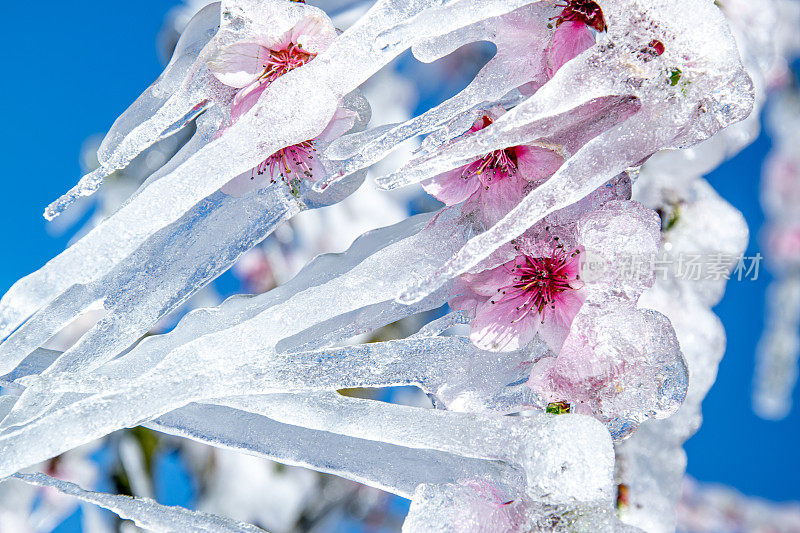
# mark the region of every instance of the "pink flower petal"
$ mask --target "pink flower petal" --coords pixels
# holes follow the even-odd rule
[[[469,285],[463,279],[457,279],[454,283],[451,292],[451,297],[448,303],[452,310],[464,311],[468,313],[470,317],[474,317],[477,308],[486,298],[478,295],[470,289]]]
[[[327,174],[327,170],[324,165],[320,158],[315,156],[311,159],[307,161],[309,168],[310,176],[300,175],[300,179],[306,180],[313,183],[317,182],[324,178]]]
[[[341,136],[353,127],[359,115],[354,110],[339,106],[331,120],[321,134],[316,139],[325,142],[330,142]]]
[[[500,288],[509,285],[512,281],[514,277],[511,269],[516,263],[512,260],[500,266],[487,270],[475,273],[470,273],[462,274],[461,279],[473,293],[486,297],[496,296]]]
[[[548,72],[551,77],[566,63],[596,43],[591,29],[582,22],[568,21],[561,24],[554,33],[552,44],[549,50]]]
[[[515,351],[527,345],[535,336],[540,324],[539,315],[535,313],[530,313],[523,318],[518,320],[520,313],[517,309],[518,300],[513,299],[496,303],[487,301],[477,308],[475,319],[472,321],[470,339],[480,349],[492,351]]]
[[[476,177],[472,176],[465,179],[462,175],[465,167],[462,167],[446,172],[428,180],[422,182],[422,186],[425,191],[435,197],[449,206],[463,202],[479,189],[480,183]]]
[[[230,120],[232,124],[236,123],[242,115],[246,114],[256,103],[269,84],[260,80],[256,80],[248,86],[240,90],[235,96],[231,108],[231,116]]]
[[[337,36],[336,29],[327,18],[320,14],[316,14],[307,16],[297,23],[290,33],[288,40],[297,43],[305,50],[311,53],[318,53],[324,51]]]
[[[490,182],[487,190],[486,188],[479,190],[481,209],[484,220],[487,225],[493,225],[501,219],[513,209],[520,201],[524,195],[525,180],[515,174],[499,179],[495,179]]]
[[[568,290],[556,296],[555,309],[551,308],[544,309],[544,319],[539,330],[539,334],[541,338],[551,349],[554,353],[558,354],[561,350],[565,340],[569,334],[571,325],[584,302],[586,297],[585,290],[578,290],[576,291]]]
[[[270,179],[269,171],[259,175],[256,171],[247,171],[232,179],[219,190],[229,196],[240,197],[244,196],[253,191],[264,187]]]
[[[243,88],[255,81],[264,69],[264,65],[269,52],[266,48],[257,42],[245,42],[233,43],[218,50],[215,55],[208,60],[208,65],[212,73],[221,83],[234,88]]]
[[[553,175],[560,167],[563,163],[563,157],[552,150],[546,148],[535,146],[517,146],[516,149],[518,172],[520,176],[531,182],[537,182]]]

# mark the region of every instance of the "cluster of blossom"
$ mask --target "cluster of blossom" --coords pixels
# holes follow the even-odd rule
[[[118,119],[98,149],[98,167],[45,212],[50,219],[119,172],[186,130],[185,142],[111,213],[63,253],[13,286],[0,303],[0,370],[12,393],[2,406],[0,475],[7,475],[119,429],[141,424],[156,431],[332,473],[413,499],[407,531],[573,529],[624,530],[623,522],[647,527],[674,522],[674,476],[681,477],[681,444],[699,424],[699,403],[711,384],[725,337],[709,308],[721,297],[725,278],[688,283],[675,274],[658,281],[652,268],[633,278],[617,268],[623,258],[666,252],[741,255],[746,231],[739,215],[712,192],[699,176],[750,139],[748,125],[722,130],[749,115],[760,66],[744,68],[722,11],[713,2],[620,0],[551,2],[524,0],[380,1],[348,10],[353,22],[340,34],[323,9],[285,0],[232,0],[204,7],[187,23],[164,74]],[[417,183],[446,206],[364,234],[343,254],[319,256],[290,280],[257,297],[233,297],[217,307],[190,312],[169,333],[139,339],[257,244],[308,212],[350,202],[353,211],[364,212],[357,195],[366,170],[418,135],[428,135],[417,150],[375,180],[386,189]],[[469,43],[489,40],[498,50],[462,92],[419,116],[369,129],[368,82],[409,47],[420,61],[434,61]],[[43,477],[15,474],[23,482],[43,484],[113,510],[147,527],[252,531],[252,525],[93,493]],[[435,410],[342,396],[342,388],[415,385],[431,396]],[[365,334],[447,304],[453,311],[400,338],[358,344]],[[62,354],[38,349],[57,332],[99,304],[102,316]],[[700,143],[694,150],[656,154],[639,174],[639,203],[630,199],[635,168],[659,150]],[[609,266],[599,276],[582,277],[586,256]],[[738,44],[749,53],[746,34]],[[456,334],[468,322],[468,336]]]
[[[797,149],[800,139],[797,128],[800,123],[800,93],[797,89],[797,81],[793,80],[772,103],[768,115],[774,146],[765,164],[762,185],[762,203],[768,221],[762,236],[768,256],[768,265],[774,277],[767,292],[765,329],[758,350],[758,358],[754,387],[753,406],[756,413],[765,418],[778,419],[786,416],[791,408],[792,391],[797,380],[797,362],[800,351],[800,208],[800,155]]]

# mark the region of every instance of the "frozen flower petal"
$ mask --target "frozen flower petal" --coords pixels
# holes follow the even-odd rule
[[[560,353],[565,340],[570,332],[570,328],[575,318],[586,298],[586,292],[582,290],[567,291],[558,295],[556,303],[549,309],[545,311],[546,318],[542,322],[539,332],[540,338],[556,353]]]
[[[564,159],[560,154],[553,150],[539,146],[527,146],[524,145],[516,147],[517,167],[519,175],[529,181],[533,182],[537,182],[550,176],[555,173],[562,164]]]
[[[470,339],[479,348],[492,351],[515,351],[527,345],[535,336],[540,324],[537,313],[529,313],[520,318],[518,303],[514,300],[500,301],[496,303],[490,300],[480,305],[476,312],[476,316],[471,325]]]
[[[353,128],[358,118],[358,114],[353,110],[343,107],[339,107],[329,123],[317,139],[324,142],[329,142],[339,137]]]
[[[480,181],[475,177],[469,176],[465,177],[464,174],[466,167],[461,167],[422,182],[422,186],[425,191],[433,196],[447,205],[456,205],[466,200],[480,188]]]
[[[517,205],[524,194],[524,189],[527,182],[516,174],[508,177],[498,175],[496,179],[492,180],[472,197],[467,205],[467,210],[472,205],[479,209],[488,225],[493,225]]]
[[[244,88],[256,80],[264,69],[264,65],[269,55],[269,50],[257,42],[250,41],[231,44],[220,49],[208,61],[208,65],[212,73],[221,83],[234,88]]]
[[[560,25],[554,32],[552,44],[548,52],[548,73],[551,78],[564,64],[572,59],[596,43],[593,33],[583,22],[577,21],[568,21]]]

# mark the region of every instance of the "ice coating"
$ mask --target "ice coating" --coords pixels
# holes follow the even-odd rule
[[[144,360],[137,354],[143,349],[149,348],[147,344],[155,346],[159,344],[159,339],[155,338],[150,341],[145,341],[141,346],[115,362],[106,366],[110,369],[105,372],[107,377],[98,376],[99,380],[93,380],[86,376],[86,380],[79,380],[78,383],[91,387],[93,383],[100,385],[104,389],[94,396],[84,396],[69,404],[56,405],[54,409],[31,421],[23,427],[9,426],[9,419],[6,420],[6,429],[3,433],[9,444],[18,439],[32,438],[50,424],[54,423],[63,424],[65,431],[71,423],[67,422],[75,417],[85,419],[87,413],[93,412],[91,428],[83,427],[81,431],[73,433],[72,436],[61,435],[60,443],[51,443],[60,447],[73,445],[80,440],[90,438],[96,432],[106,432],[121,423],[126,425],[134,422],[134,418],[152,417],[181,406],[191,401],[195,401],[206,397],[210,398],[221,393],[232,384],[237,391],[244,392],[250,390],[255,393],[271,390],[266,381],[261,384],[253,379],[260,374],[265,376],[268,370],[279,375],[280,379],[273,381],[272,390],[280,389],[284,390],[288,387],[292,387],[292,382],[298,383],[298,379],[307,381],[305,387],[329,387],[334,389],[346,386],[388,384],[401,382],[397,377],[383,377],[375,370],[381,366],[370,366],[363,358],[363,351],[355,351],[360,357],[353,360],[371,381],[359,381],[358,373],[353,373],[353,367],[341,366],[350,369],[341,377],[350,381],[336,381],[335,373],[331,373],[336,366],[320,364],[319,360],[335,363],[342,361],[343,350],[333,350],[326,353],[303,355],[296,357],[289,357],[283,371],[278,367],[274,367],[274,363],[267,360],[260,361],[263,370],[259,371],[252,365],[258,361],[251,361],[239,370],[230,367],[232,362],[229,357],[216,363],[230,369],[221,374],[217,375],[210,383],[202,374],[207,376],[208,366],[203,364],[195,367],[203,371],[193,378],[185,374],[185,370],[171,378],[162,372],[170,372],[169,368],[176,369],[186,366],[173,358],[178,354],[174,350],[172,355],[168,355],[150,371],[144,371],[141,363],[146,361],[148,354],[144,354]],[[115,379],[107,374],[114,366],[120,371],[124,372],[126,364],[134,366],[140,374],[140,378],[133,381]],[[123,403],[126,413],[122,413],[123,404],[115,408],[116,417],[122,416],[127,417],[125,422],[118,418],[114,420],[104,420],[106,416],[101,412],[95,411],[99,405],[106,404],[110,401],[114,404]],[[460,354],[466,341],[456,338],[442,338],[440,343],[427,347],[431,354],[437,354],[444,342],[456,346],[461,345]],[[438,242],[442,230],[435,231],[438,226],[428,226],[422,223],[430,218],[425,217],[417,223],[417,231],[423,228],[429,232],[426,238]],[[415,249],[420,245],[419,238],[412,238],[410,243],[406,244],[401,240],[398,244],[405,244],[393,253],[402,255],[407,254],[409,249]],[[444,216],[439,216],[436,224],[442,228],[445,234],[452,233],[453,219],[449,220]],[[402,278],[393,280],[394,285],[390,285],[379,290],[388,305],[395,305],[391,298],[391,287],[402,281]],[[393,349],[381,349],[380,345],[374,347],[377,354],[388,353],[396,357],[403,358],[403,351],[397,351],[395,342]],[[266,327],[262,323],[258,328],[259,332],[271,331],[274,336],[289,335],[291,330],[281,333],[274,327]],[[186,394],[178,393],[174,386],[175,378],[190,386],[192,390],[186,390]],[[383,367],[397,373],[394,363],[395,359],[390,359],[383,361],[378,360]],[[408,344],[418,352],[426,348],[425,337],[416,337],[420,341],[415,345]],[[35,388],[38,393],[42,392],[35,380],[26,380],[31,387],[27,394],[33,393]],[[517,377],[512,374],[498,380],[500,387],[508,385],[508,380]],[[461,370],[469,379],[470,375],[469,370],[477,370],[474,366]],[[468,397],[480,398],[479,391],[470,392],[468,388]],[[255,339],[250,339],[260,346],[258,352],[263,355],[263,339],[260,343]],[[285,321],[286,316],[276,312],[275,308],[269,308],[276,317],[282,316]],[[458,381],[449,376],[448,384],[452,387]],[[442,326],[448,326],[447,322],[428,331],[437,332]],[[305,298],[318,299],[321,294],[318,289],[316,297],[310,294]],[[447,257],[447,250],[443,250],[439,255],[441,260]],[[308,412],[303,416],[304,424],[310,423]],[[214,345],[207,340],[204,344],[206,351]],[[368,267],[358,263],[356,270],[362,271]],[[403,382],[410,382],[408,376],[413,375],[410,368]],[[389,231],[397,232],[405,225],[400,225],[399,228],[391,228],[383,233]],[[197,363],[197,358],[202,352],[196,352],[191,357]],[[465,403],[463,398],[457,397],[455,403]],[[385,243],[385,239],[373,239],[373,242]],[[306,321],[309,317],[308,313],[300,313]],[[12,447],[22,452],[23,448],[12,444]],[[57,385],[50,393],[58,393],[59,389]],[[485,387],[490,384],[479,381],[480,386]],[[557,449],[552,451],[553,457],[558,456]],[[208,358],[211,354],[207,353],[203,358],[210,362]],[[323,420],[331,420],[331,412]],[[49,377],[42,384],[49,382],[54,384]],[[330,312],[330,309],[321,308],[320,311]],[[293,423],[298,424],[302,421],[292,419]],[[539,465],[543,458],[539,458],[535,464]],[[397,269],[403,270],[404,265],[398,265]],[[170,335],[179,335],[180,329]],[[134,360],[139,359],[139,364],[126,359]],[[158,408],[157,403],[167,401]],[[584,475],[589,474],[583,470],[579,470]],[[390,245],[388,250],[398,247]],[[525,391],[524,382],[520,388]],[[387,260],[384,255],[380,262]],[[283,328],[290,326],[284,322]],[[85,394],[87,390],[82,390],[80,394]],[[498,408],[490,403],[489,407]],[[509,372],[517,369],[513,366]],[[436,383],[434,374],[432,383]],[[552,492],[552,488],[543,492]],[[235,337],[242,338],[241,333]],[[15,460],[26,460],[19,457]],[[411,436],[403,436],[404,440]],[[303,363],[304,357],[308,363]],[[44,385],[48,390],[50,385]],[[325,429],[331,432],[331,427]],[[23,452],[24,457],[29,452]],[[232,348],[227,344],[226,349]],[[451,245],[456,246],[458,241]],[[264,357],[260,354],[259,360]],[[151,365],[158,362],[154,360]],[[296,374],[292,379],[291,374]],[[358,246],[355,253],[358,254]],[[462,449],[462,453],[468,453]],[[355,303],[349,302],[350,306]],[[93,433],[86,433],[87,430]]]
[[[800,528],[800,506],[795,502],[769,502],[760,498],[744,495],[729,487],[707,483],[700,483],[687,476],[682,483],[681,500],[678,507],[678,530],[690,533],[746,531],[764,529],[781,533],[789,533]]]
[[[667,420],[645,422],[631,438],[617,447],[616,481],[626,500],[619,511],[622,520],[650,531],[672,531],[676,529],[690,531],[716,530],[721,526],[714,522],[715,507],[707,508],[702,494],[687,493],[684,481],[683,500],[678,506],[686,461],[682,445],[699,427],[701,422],[700,404],[716,378],[717,366],[725,350],[725,335],[722,324],[709,308],[720,300],[730,271],[747,246],[747,228],[741,214],[719,197],[701,176],[754,140],[758,133],[758,114],[754,112],[747,120],[729,127],[696,147],[657,154],[643,167],[635,193],[639,200],[658,211],[662,218],[665,257],[678,258],[682,254],[703,254],[722,275],[712,275],[698,281],[681,278],[674,266],[641,300],[642,305],[659,310],[671,319],[688,366],[690,377],[686,400],[676,414]],[[774,84],[784,76],[787,59],[794,53],[789,42],[796,42],[796,32],[783,33],[797,25],[797,7],[781,2],[727,2],[722,11],[731,22],[745,64],[757,87],[756,109],[761,108],[765,95],[763,84]],[[750,505],[741,500],[736,503],[737,511],[730,515],[735,528],[746,527]],[[785,189],[779,196],[766,193],[766,205],[788,205],[790,195]],[[792,308],[790,291],[782,291],[782,304]],[[780,372],[779,382],[785,383],[790,373],[785,365]],[[776,513],[774,526],[782,528],[783,517]],[[786,353],[786,346],[777,341],[779,352]],[[791,531],[792,517],[789,513],[786,524]],[[769,385],[770,392],[780,390],[781,386]],[[758,522],[766,526],[763,516]]]
[[[657,275],[654,287],[644,294],[639,302],[641,306],[659,311],[669,318],[684,356],[689,376],[686,398],[678,411],[668,419],[645,421],[631,437],[617,446],[616,483],[625,487],[627,502],[620,511],[622,521],[650,531],[671,531],[675,529],[675,507],[678,503],[686,461],[683,443],[699,428],[701,421],[700,404],[716,378],[717,367],[725,351],[725,333],[719,320],[710,308],[719,301],[727,279],[724,275],[689,279],[679,276],[673,260],[684,254],[700,254],[714,261],[720,273],[727,275],[735,265],[735,258],[746,248],[748,232],[742,215],[716,194],[700,175],[720,162],[731,144],[721,143],[727,149],[719,150],[720,140],[716,143],[704,143],[688,150],[666,152],[653,157],[643,168],[635,188],[635,197],[660,213],[662,218],[662,246],[659,255],[669,267],[666,273]],[[741,147],[736,134],[727,138]]]
[[[552,33],[544,22],[552,17],[558,10],[546,2],[539,2],[518,9],[501,16],[487,19],[444,35],[422,41],[412,48],[415,57],[425,62],[431,62],[453,52],[463,45],[479,41],[490,41],[498,48],[495,54],[466,88],[454,97],[406,122],[390,127],[385,131],[375,131],[376,136],[362,143],[356,138],[344,137],[330,147],[330,155],[344,159],[338,173],[340,178],[377,161],[403,141],[416,135],[427,133],[440,128],[453,117],[466,112],[482,103],[499,100],[510,91],[525,84],[539,86],[547,79],[548,45],[552,39]]]
[[[619,514],[623,521],[650,531],[674,531],[676,523],[675,508],[679,499],[686,460],[682,445],[699,428],[701,421],[700,405],[716,377],[717,367],[725,351],[725,333],[719,320],[710,309],[721,297],[729,274],[747,244],[748,232],[743,216],[716,194],[708,183],[700,177],[753,139],[753,135],[743,135],[739,124],[690,149],[662,152],[649,160],[642,169],[633,196],[658,212],[662,220],[662,243],[659,255],[669,267],[656,276],[654,287],[644,294],[639,302],[641,306],[659,311],[670,319],[687,365],[689,376],[686,398],[678,411],[668,419],[645,421],[628,440],[617,445],[616,482],[625,495]],[[682,255],[700,254],[712,262],[720,274],[708,276],[708,270],[697,280],[679,274],[676,261]]]
[[[467,479],[460,482],[443,485],[424,484],[419,486],[414,496],[409,513],[403,527],[404,532],[460,533],[469,531],[484,532],[520,533],[534,531],[587,531],[610,532],[639,531],[621,524],[611,507],[591,504],[549,505],[530,500],[523,494],[507,492],[485,479]]]
[[[215,405],[191,404],[158,418],[146,425],[152,429],[212,445],[272,459],[285,464],[302,466],[348,478],[410,499],[419,482],[444,483],[450,480],[473,476],[481,476],[510,480],[520,484],[522,474],[515,468],[501,462],[470,458],[433,450],[416,449],[303,428],[295,425],[281,423],[252,412]],[[394,457],[392,462],[384,461],[387,456]],[[251,397],[250,403],[258,401],[258,397]]]
[[[226,518],[189,510],[176,506],[165,506],[147,498],[134,498],[113,494],[108,494],[83,490],[78,485],[51,477],[41,473],[30,474],[19,473],[14,474],[14,478],[29,484],[52,488],[60,492],[97,505],[113,512],[123,518],[131,520],[138,526],[149,530],[171,532],[185,531],[189,529],[193,531],[242,533],[256,533],[264,531],[252,525],[234,521]]]
[[[149,352],[151,346],[157,349],[160,342],[147,341],[110,365],[122,371],[127,383],[122,390],[115,390],[115,396],[123,402],[132,379],[150,383],[157,388],[149,400],[142,394],[137,395],[141,401],[138,407],[128,403],[129,415],[137,420],[109,420],[111,426],[104,432],[99,420],[95,418],[96,430],[104,434],[112,430],[151,416],[156,416],[194,400],[193,395],[211,393],[211,389],[201,393],[201,382],[190,379],[181,368],[186,362],[185,357],[206,359],[222,373],[215,377],[201,371],[210,369],[193,363],[205,382],[210,380],[223,388],[225,381],[217,379],[237,369],[227,354],[233,346],[216,345],[223,353],[214,356],[214,339],[233,337],[242,349],[236,349],[245,365],[238,369],[247,375],[247,359],[262,360],[266,350],[302,345],[312,339],[327,335],[343,335],[345,339],[360,332],[359,322],[364,320],[367,331],[397,319],[398,310],[391,293],[397,286],[398,281],[441,263],[446,253],[463,240],[463,230],[451,219],[439,217],[436,225],[418,234],[431,219],[428,215],[382,232],[383,239],[367,238],[353,246],[355,256],[366,254],[366,260],[353,264],[346,258],[338,268],[343,270],[343,275],[336,277],[336,266],[322,275],[334,279],[315,287],[316,279],[305,278],[306,289],[293,296],[283,290],[285,301],[273,300],[270,293],[253,302],[263,301],[264,307],[245,307],[244,313],[254,312],[248,321],[241,314],[227,315],[222,319],[229,321],[217,332],[194,339],[197,332],[189,327],[187,338],[167,353]],[[23,404],[3,422],[8,436],[21,435],[14,425],[26,420],[36,419],[29,429],[45,424],[48,418],[65,422],[64,415],[79,416],[77,412],[105,402],[101,396],[84,398],[76,403],[63,405],[43,418],[38,418],[43,400],[46,406],[53,400],[51,392],[41,396],[32,390],[24,393],[32,400],[26,408]],[[375,280],[370,290],[343,302],[338,296],[340,287],[362,282],[365,275]],[[188,385],[186,401],[169,389],[161,378],[169,375]],[[442,305],[441,296],[419,306],[399,309],[404,315]],[[437,255],[430,255],[431,242],[440,242],[442,234],[452,238],[450,247],[441,247]],[[76,431],[75,438],[88,439],[90,434]],[[180,338],[184,331],[179,327],[170,338]],[[380,265],[393,265],[391,276]],[[155,397],[160,397],[167,403],[160,406]],[[370,247],[378,247],[377,253],[370,255]],[[66,439],[53,445],[68,446]],[[208,325],[201,322],[198,326],[204,331]],[[409,270],[406,260],[415,266]],[[143,407],[147,411],[132,414]],[[251,330],[245,332],[249,321]]]
[[[712,5],[601,1],[604,19],[582,22],[551,2],[382,2],[353,9],[365,14],[312,60],[271,81],[251,110],[229,128],[228,109],[232,93],[207,72],[208,60],[223,48],[284,31],[307,15],[326,17],[313,7],[277,1],[230,1],[205,9],[188,27],[163,77],[118,121],[100,151],[98,176],[155,152],[156,143],[186,126],[197,131],[174,158],[155,172],[136,176],[141,187],[87,238],[9,292],[0,307],[7,338],[0,348],[0,381],[8,395],[0,398],[0,472],[9,473],[120,428],[141,424],[166,433],[338,475],[414,499],[405,531],[630,530],[617,519],[652,530],[671,530],[682,469],[681,444],[699,426],[699,404],[712,382],[725,341],[720,324],[708,308],[721,298],[724,282],[691,283],[670,270],[661,281],[645,261],[632,264],[641,274],[631,277],[622,272],[626,259],[658,253],[739,253],[747,237],[740,217],[697,178],[752,139],[758,118],[726,129],[689,150],[656,154],[641,171],[639,204],[628,200],[635,168],[659,148],[692,144],[747,114],[750,87],[722,18]],[[382,184],[405,184],[521,141],[547,146],[566,156],[566,163],[493,230],[457,206],[366,234],[346,254],[317,257],[293,280],[259,296],[233,297],[218,307],[191,312],[170,333],[135,342],[164,314],[182,303],[300,209],[336,203],[359,185],[361,177],[350,173],[382,158],[402,140],[430,132],[415,160]],[[397,293],[448,270],[448,262],[474,238],[497,239],[476,253],[472,271],[497,265],[502,250],[493,247],[532,229],[556,231],[582,248],[601,269],[585,279],[586,299],[560,344],[539,334],[515,351],[479,350],[466,334],[470,313],[456,311],[423,325],[449,298],[451,271],[442,288],[408,305],[395,301]],[[283,147],[315,138],[339,109],[350,106],[364,123],[368,116],[354,89],[410,46],[417,57],[430,62],[479,39],[492,41],[499,51],[464,92],[418,118],[347,135],[323,152],[343,165],[317,189],[264,187],[232,197],[226,185]],[[436,410],[342,397],[337,389],[414,385],[427,394]],[[760,98],[764,82],[781,66],[768,37],[759,34],[741,51]],[[64,354],[39,349],[53,334],[87,310],[106,314]],[[457,136],[495,103],[516,108],[477,141]],[[186,523],[148,507],[164,530]],[[731,0],[726,16],[746,22],[757,9],[737,15]],[[609,435],[617,441],[615,466]],[[383,337],[399,319],[406,324]]]
[[[614,114],[612,109],[627,101],[636,101],[638,109],[616,110],[616,118],[594,132],[596,136],[575,150],[555,175],[532,193],[502,220],[485,233],[475,237],[435,276],[415,284],[402,294],[401,301],[412,301],[441,284],[444,280],[473,266],[494,250],[552,211],[578,200],[624,169],[639,164],[659,149],[691,145],[746,117],[752,109],[752,85],[740,62],[734,41],[713,2],[692,3],[685,6],[671,2],[640,4],[633,2],[606,2],[604,8],[609,30],[597,44],[565,65],[531,97],[479,133],[406,165],[396,179],[391,176],[382,182],[392,187],[427,178],[465,163],[469,158],[509,146],[550,138],[562,115],[588,115],[577,120],[590,120]],[[657,57],[640,51],[655,39],[665,44],[665,52]],[[607,71],[630,68],[632,77],[625,81]],[[679,25],[683,17],[691,17],[693,22],[685,25]],[[700,83],[687,83],[694,74]],[[674,85],[670,77],[674,71],[677,78]],[[619,145],[621,138],[630,141]]]
[[[332,117],[338,103],[368,77],[417,40],[430,24],[418,16],[423,9],[435,10],[443,15],[463,5],[435,7],[435,3],[422,3],[410,10],[384,2],[379,3],[313,61],[275,80],[253,108],[223,135],[212,140],[212,133],[225,119],[225,104],[232,96],[208,71],[205,61],[221,46],[257,33],[261,25],[279,23],[288,28],[309,11],[325,16],[318,10],[307,5],[277,1],[263,3],[235,2],[222,7],[221,28],[205,46],[179,46],[175,53],[187,60],[174,60],[168,67],[170,75],[160,78],[152,90],[164,97],[153,104],[149,93],[122,118],[118,129],[111,132],[102,152],[124,153],[119,161],[127,161],[158,140],[166,123],[150,107],[167,104],[161,101],[170,97],[167,88],[159,89],[159,83],[168,78],[182,78],[181,86],[199,87],[195,92],[181,93],[171,99],[188,110],[214,96],[217,119],[207,126],[204,142],[189,145],[160,172],[159,180],[151,180],[116,213],[39,271],[18,282],[4,297],[0,305],[0,336],[7,336],[29,316],[56,299],[72,286],[95,280],[107,273],[157,231],[169,226],[232,178],[255,167],[280,148],[316,137]],[[377,50],[373,45],[378,36],[402,21],[409,21],[402,29],[403,42]],[[484,5],[480,15],[471,14],[461,23],[466,24],[511,10],[518,4],[496,3]],[[197,16],[199,30],[190,34],[204,34],[215,9],[210,7]],[[311,108],[317,113],[307,120],[292,120],[305,114]],[[152,115],[141,117],[143,104]],[[342,192],[329,191],[327,196],[335,198]],[[298,86],[314,87],[308,91],[297,91]],[[297,125],[299,129],[290,131],[285,124]],[[76,261],[75,257],[90,257],[89,261]],[[261,142],[262,136],[270,142]]]

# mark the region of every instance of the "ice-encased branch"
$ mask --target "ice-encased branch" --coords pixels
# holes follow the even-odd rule
[[[149,530],[163,532],[177,532],[193,531],[213,533],[221,532],[236,533],[263,533],[263,530],[250,524],[235,521],[227,518],[190,510],[177,506],[164,506],[148,498],[135,498],[127,496],[87,491],[75,484],[57,479],[41,473],[30,474],[26,473],[18,473],[11,477],[29,484],[50,488],[62,493],[99,506],[115,513],[121,518],[131,520],[138,526]]]

